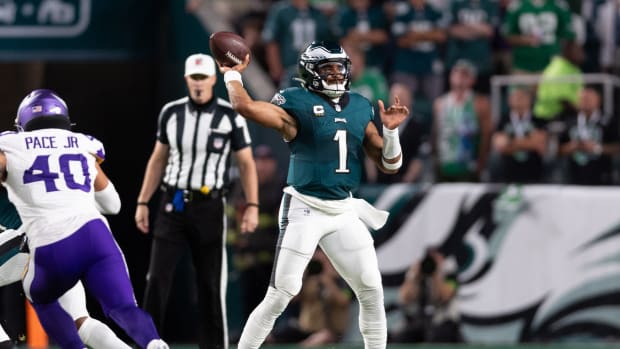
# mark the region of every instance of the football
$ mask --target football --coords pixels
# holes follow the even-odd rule
[[[217,62],[222,66],[232,67],[232,66],[243,63],[246,55],[250,53],[250,49],[243,38],[235,33],[231,32],[221,31],[211,34],[209,41],[209,45],[212,55]]]

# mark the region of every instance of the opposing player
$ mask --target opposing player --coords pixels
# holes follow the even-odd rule
[[[287,182],[280,209],[280,233],[271,283],[263,300],[251,314],[243,330],[238,347],[242,349],[259,347],[288,303],[300,290],[304,271],[317,245],[321,247],[337,270],[353,289],[360,304],[360,328],[366,348],[386,348],[387,334],[381,277],[371,235],[364,223],[376,230],[385,223],[388,213],[377,210],[361,199],[352,199],[351,192],[360,184],[364,150],[383,172],[394,173],[401,167],[402,157],[397,128],[405,119],[410,111],[397,100],[386,110],[382,101],[378,101],[383,130],[383,138],[373,123],[373,105],[359,94],[349,92],[351,72],[350,61],[345,51],[337,43],[313,42],[302,52],[298,68],[302,88],[291,88],[278,92],[269,103],[252,100],[243,86],[240,73],[248,66],[249,55],[243,63],[232,68],[221,67],[233,108],[245,117],[267,127],[277,130],[288,144],[291,152]]]
[[[140,347],[150,349],[168,349],[167,344],[161,340],[149,315],[137,307],[124,258],[112,235],[106,219],[98,210],[94,198],[95,192],[106,188],[109,181],[98,164],[105,159],[103,145],[93,137],[70,131],[71,126],[66,103],[52,91],[42,89],[31,92],[20,104],[16,121],[19,132],[5,132],[0,135],[0,176],[8,190],[9,198],[16,208],[23,223],[22,228],[26,232],[31,255],[23,281],[26,296],[32,304],[47,334],[64,349],[81,349],[85,347],[70,316],[59,304],[57,299],[81,280],[100,303],[106,315],[113,319]]]
[[[110,328],[100,321],[91,317],[87,310],[85,292],[82,283],[78,282],[74,287],[59,298],[60,305],[67,311],[74,321],[80,337],[87,346],[96,349],[127,349],[131,348],[116,336]],[[19,230],[8,229],[0,232],[0,287],[20,281],[28,263],[28,256],[25,234]],[[104,189],[95,193],[95,200],[101,213],[108,214],[116,214],[120,211],[121,201],[111,181]],[[21,221],[14,206],[9,202],[6,190],[2,189],[0,193],[0,226],[11,228],[17,228],[21,225]],[[12,341],[0,325],[0,349],[7,348],[12,348]]]

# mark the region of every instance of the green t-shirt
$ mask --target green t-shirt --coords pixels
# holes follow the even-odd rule
[[[555,56],[542,74],[542,78],[537,90],[536,102],[534,108],[534,112],[537,117],[544,119],[553,119],[562,109],[561,101],[566,100],[576,104],[578,99],[579,93],[583,86],[582,82],[571,83],[561,82],[554,82],[549,80],[568,75],[577,75],[581,74],[580,69],[562,56]]]
[[[347,93],[342,96],[339,104],[333,104],[321,95],[302,88],[295,87],[280,91],[272,98],[272,103],[280,106],[297,120],[297,136],[288,143],[291,152],[288,172],[287,183],[301,193],[323,199],[333,200],[347,198],[360,184],[364,160],[363,143],[366,128],[374,116],[372,105],[366,98],[356,93]]]
[[[560,39],[572,39],[575,35],[571,26],[571,14],[565,2],[561,0],[540,0],[542,5],[534,5],[539,1],[533,0],[514,0],[509,7],[504,25],[505,35],[533,35],[539,37],[541,41],[540,46],[517,46],[512,48],[513,68],[531,72],[540,72],[545,68],[553,56],[560,52]]]
[[[396,46],[393,71],[401,73],[420,75],[429,75],[433,73],[433,65],[438,56],[438,47],[434,42],[428,41],[416,43],[410,47],[405,48]],[[411,6],[408,7],[408,11],[396,17],[391,27],[391,33],[397,39],[410,31],[426,31],[438,28],[444,28],[445,24],[442,20],[442,15],[431,6],[427,4],[422,10],[417,10]]]
[[[453,96],[449,94],[441,99],[440,118],[437,135],[439,163],[439,173],[440,177],[445,179],[466,178],[470,177],[474,172],[478,158],[480,138],[480,128],[478,116],[474,104],[475,97],[472,92],[462,103],[456,103]]]
[[[487,73],[491,71],[492,65],[492,57],[491,40],[485,37],[468,40],[464,40],[453,37],[450,37],[447,44],[446,53],[446,60],[447,70],[448,72],[458,59],[466,59],[474,63],[480,73]],[[494,27],[498,22],[498,6],[496,2],[491,0],[455,0],[451,2],[450,13],[450,25],[467,24],[476,24],[485,23]]]
[[[388,103],[389,94],[387,81],[383,74],[375,68],[366,68],[359,77],[351,82],[351,91],[358,93],[373,103],[380,99],[386,103]]]
[[[289,1],[281,1],[273,6],[267,17],[262,34],[262,38],[265,43],[274,42],[279,43],[280,55],[283,67],[288,68],[296,68],[301,51],[311,42],[317,40],[326,40],[333,39],[333,33],[330,21],[322,12],[312,7],[307,10],[302,11],[291,5]]]
[[[386,16],[381,7],[377,6],[370,6],[366,12],[356,12],[353,8],[346,6],[339,14],[339,27],[343,37],[347,35],[350,30],[357,29],[361,31],[382,29],[387,32],[388,24]],[[385,45],[375,45],[373,46],[365,47],[364,50],[366,61],[366,65],[370,67],[375,67],[383,70],[386,56]]]

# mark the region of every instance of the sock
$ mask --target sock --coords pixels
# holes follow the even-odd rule
[[[10,341],[10,337],[7,334],[2,326],[0,324],[0,342],[9,341]]]
[[[92,348],[103,349],[130,349],[132,348],[119,339],[111,329],[103,323],[96,319],[92,318],[87,318],[79,328],[78,333],[83,342],[88,346]]]

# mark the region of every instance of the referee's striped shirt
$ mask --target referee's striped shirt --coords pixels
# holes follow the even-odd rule
[[[199,106],[193,103],[188,96],[166,104],[162,109],[159,115],[157,137],[160,142],[170,146],[168,162],[164,175],[163,181],[166,185],[182,189],[199,190],[206,185],[211,189],[221,189],[227,185],[229,181],[230,153],[251,145],[251,140],[245,119],[233,110],[231,105],[227,101],[215,97],[207,104]]]

